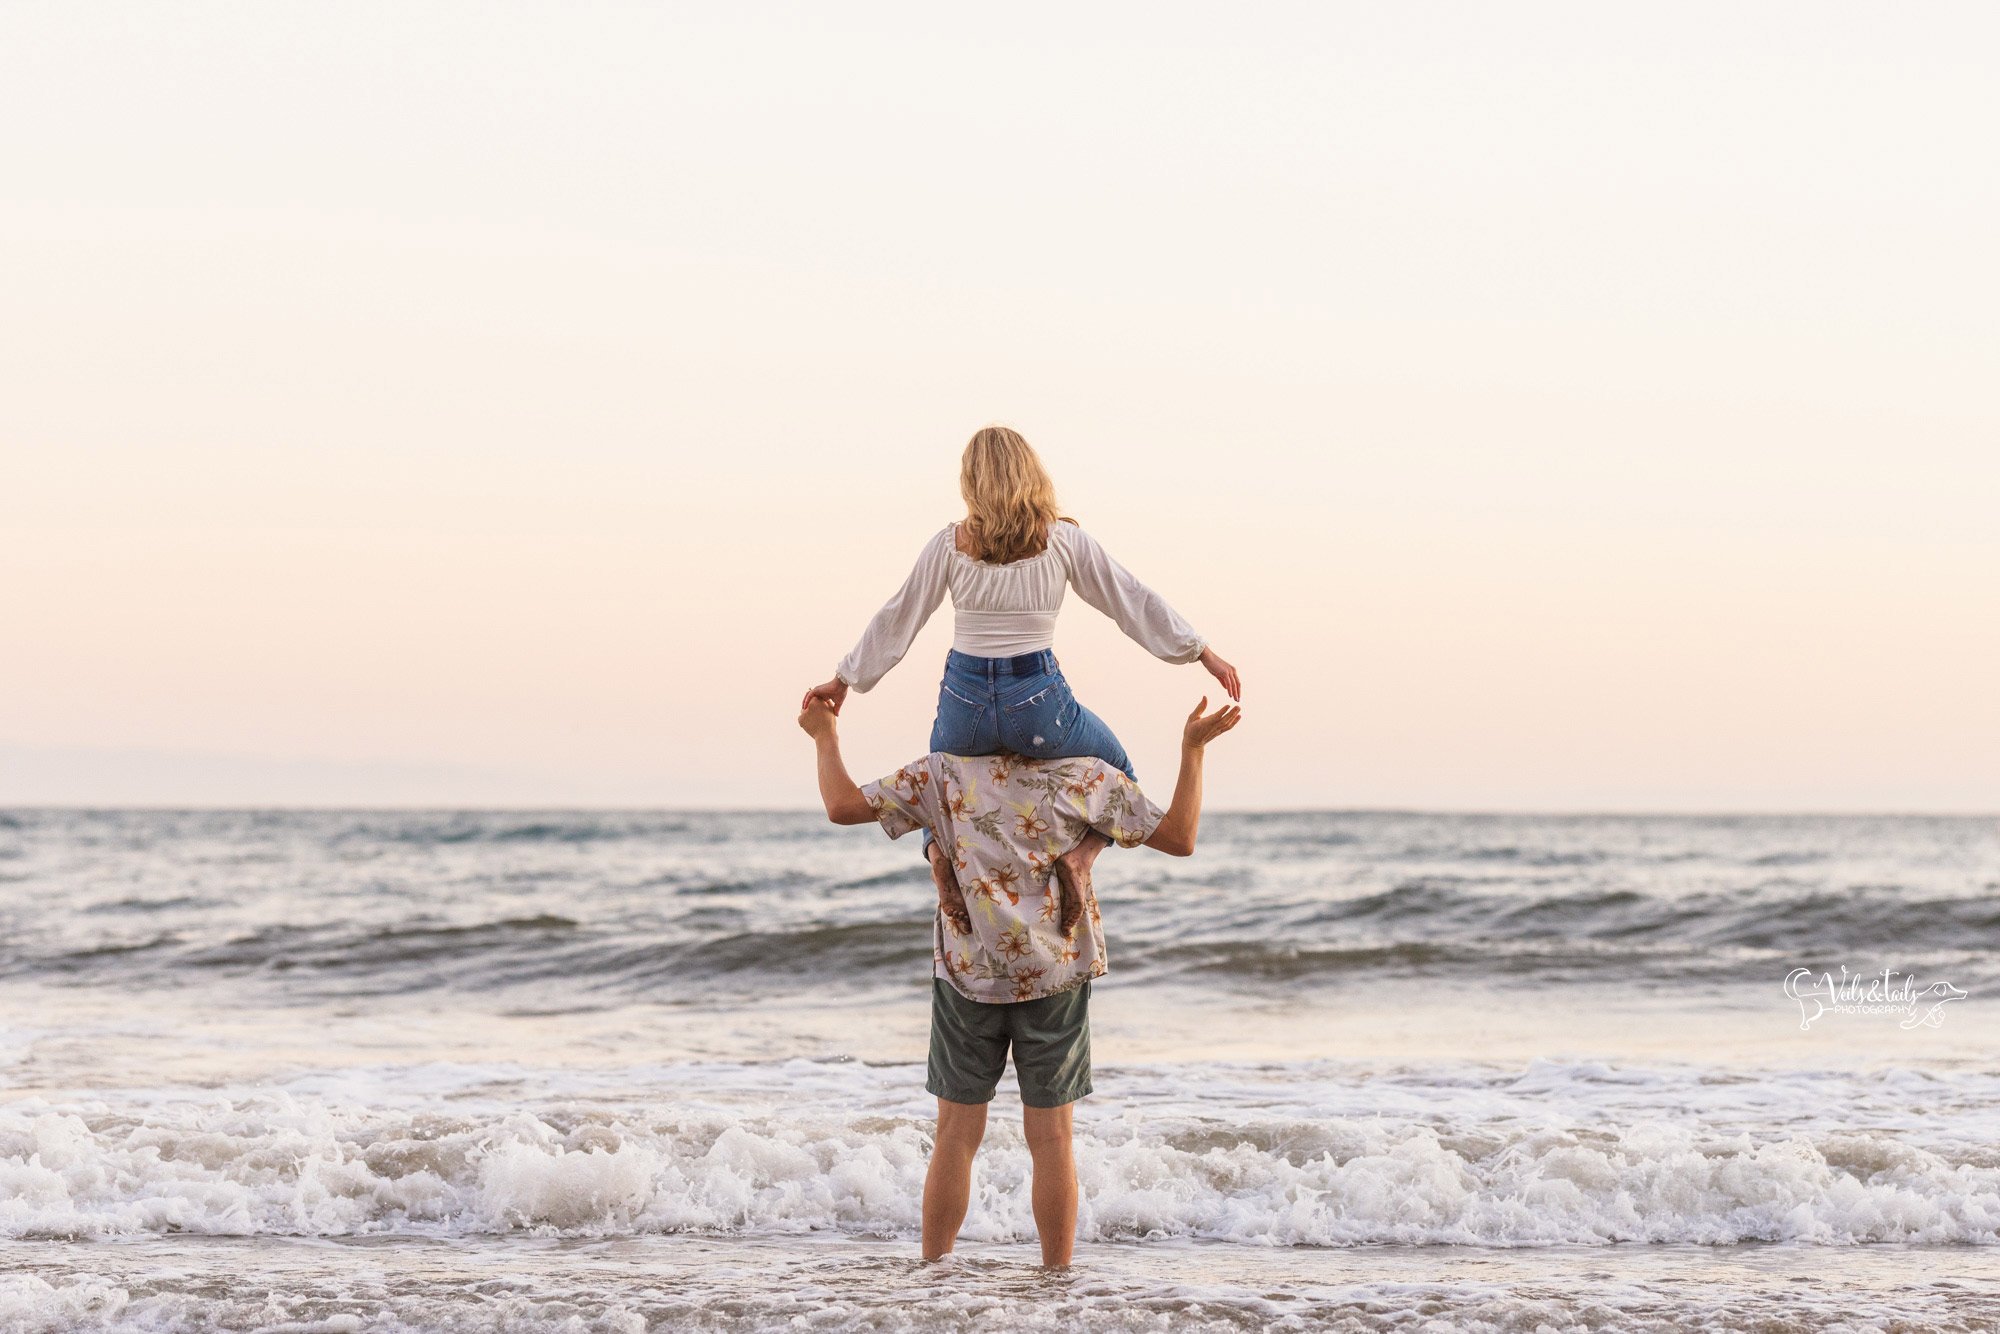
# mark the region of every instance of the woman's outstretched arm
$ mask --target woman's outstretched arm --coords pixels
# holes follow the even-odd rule
[[[1160,596],[1113,559],[1096,540],[1074,523],[1057,523],[1052,536],[1063,552],[1072,585],[1084,600],[1114,620],[1125,634],[1157,657],[1174,664],[1198,661],[1216,678],[1231,698],[1241,700],[1240,680],[1234,667],[1218,656],[1182,617]]]
[[[943,600],[947,588],[953,535],[949,526],[924,546],[906,583],[872,618],[858,643],[840,663],[832,680],[809,690],[802,701],[802,709],[816,698],[826,700],[837,713],[850,688],[866,693],[901,660],[918,633]]]

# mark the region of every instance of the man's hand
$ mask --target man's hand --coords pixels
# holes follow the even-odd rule
[[[828,701],[810,696],[798,718],[798,725],[817,741],[837,737],[836,707]]]
[[[1241,718],[1241,706],[1229,705],[1210,715],[1205,714],[1208,701],[1204,695],[1184,724],[1183,749],[1200,750],[1216,737],[1232,729]]]
[[[822,701],[830,705],[833,713],[837,715],[848,694],[850,688],[848,683],[836,676],[827,682],[811,688],[802,699],[802,709],[809,709],[815,700]]]

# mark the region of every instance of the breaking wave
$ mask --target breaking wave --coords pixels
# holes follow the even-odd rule
[[[929,1122],[910,1115],[800,1109],[770,1116],[691,1110],[644,1115],[605,1107],[455,1113],[443,1107],[397,1112],[282,1093],[118,1111],[10,1106],[0,1112],[0,1237],[75,1238],[177,1233],[229,1236],[473,1235],[520,1232],[597,1237],[664,1232],[912,1235],[917,1228]],[[2000,1240],[2000,1164],[1974,1153],[1956,1158],[1873,1131],[1803,1133],[1763,1140],[1658,1120],[1595,1129],[1434,1124],[1392,1117],[1262,1118],[1244,1124],[1150,1115],[1143,1124],[1104,1120],[1079,1127],[1084,1237],[1195,1238],[1264,1245],[1465,1244],[1516,1246],[1628,1242],[1993,1243]],[[971,1237],[998,1241],[1033,1237],[1028,1156],[1017,1126],[995,1123],[981,1157]]]

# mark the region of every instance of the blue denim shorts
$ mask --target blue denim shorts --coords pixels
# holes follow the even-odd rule
[[[1101,759],[1136,778],[1124,747],[1105,723],[1076,699],[1051,650],[1007,658],[980,658],[949,651],[929,749],[934,752],[976,756],[1008,751],[1032,758],[1093,757]]]

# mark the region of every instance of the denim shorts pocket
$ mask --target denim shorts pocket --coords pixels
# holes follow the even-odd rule
[[[930,750],[948,753],[977,753],[979,731],[986,715],[987,706],[953,689],[948,681],[941,685]]]
[[[1032,757],[1044,758],[1060,755],[1078,716],[1078,706],[1068,683],[1058,675],[1043,689],[1034,691],[1018,701],[1003,706],[1000,719],[1002,738],[1010,750]]]

